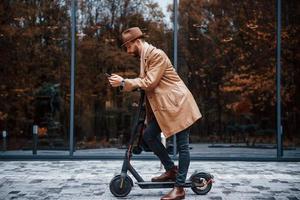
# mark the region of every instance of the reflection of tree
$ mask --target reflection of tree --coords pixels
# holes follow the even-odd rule
[[[40,88],[56,83],[60,83],[60,97],[63,102],[69,99],[69,72],[70,22],[69,9],[70,1],[57,0],[53,1],[0,1],[0,19],[1,23],[0,30],[0,49],[1,89],[1,102],[7,102],[1,105],[0,111],[7,116],[0,126],[9,129],[11,134],[16,136],[20,129],[27,137],[31,138],[31,128],[25,130],[22,120],[31,126],[35,117],[36,122],[41,120],[49,110],[54,102],[49,104],[48,99],[38,99],[41,106],[44,101],[43,107],[33,103],[34,98],[33,94]],[[129,95],[123,95],[109,88],[106,79],[102,74],[107,71],[119,73],[127,77],[137,76],[139,63],[135,59],[131,58],[119,48],[121,42],[119,37],[122,30],[131,26],[140,26],[147,33],[146,37],[156,45],[168,49],[168,44],[164,42],[166,30],[162,21],[162,13],[157,4],[149,0],[145,1],[139,0],[130,1],[110,0],[103,1],[89,0],[85,1],[78,1],[77,23],[78,41],[77,51],[76,88],[76,119],[78,119],[76,126],[76,136],[80,139],[84,138],[93,139],[95,135],[108,141],[110,129],[105,111],[107,102],[113,106],[123,107],[125,103],[131,102]],[[60,109],[58,119],[65,129],[68,123],[68,113]],[[67,139],[67,130],[64,130],[64,138]],[[66,104],[62,104],[66,108],[70,107]],[[117,120],[121,117],[113,117]],[[128,129],[127,125],[122,129]],[[49,120],[54,117],[49,116]],[[33,113],[37,110],[41,111]]]
[[[203,121],[195,127],[193,136],[208,135],[225,131],[226,123],[243,115],[251,116],[252,123],[257,123],[263,119],[269,126],[262,129],[274,128],[275,116],[275,1],[250,1],[212,0],[208,1],[192,0],[180,0],[179,33],[179,73],[188,84],[204,115]],[[78,2],[77,21],[77,57],[76,68],[75,133],[78,141],[99,139],[105,145],[120,135],[125,143],[134,109],[130,106],[138,94],[124,94],[110,88],[103,72],[115,72],[128,77],[138,76],[139,62],[134,58],[129,57],[121,48],[120,33],[126,28],[133,26],[140,26],[146,34],[147,41],[165,50],[172,60],[172,33],[163,22],[163,15],[158,5],[149,0],[87,0]],[[0,129],[10,129],[9,134],[16,138],[31,138],[31,126],[35,117],[39,114],[34,112],[35,92],[45,85],[59,84],[60,109],[56,118],[64,128],[59,137],[68,140],[68,103],[69,99],[70,31],[69,0],[39,1],[17,1],[2,0],[0,4],[0,114]],[[283,41],[282,48],[283,83],[282,94],[284,108],[283,112],[285,132],[294,138],[299,128],[300,109],[299,57],[299,22],[297,15],[298,1],[285,1],[283,5],[282,21],[283,25],[282,37]]]
[[[268,118],[269,128],[274,129],[275,125],[275,92],[275,34],[275,1],[214,1],[182,0],[179,7],[180,15],[179,21],[180,25],[180,61],[182,64],[179,68],[181,74],[188,77],[188,83],[199,103],[204,115],[205,129],[206,134],[210,134],[213,132],[220,133],[224,128],[225,123],[236,114],[240,112],[233,109],[232,105],[237,104],[243,105],[246,99],[252,106],[248,113],[251,113],[254,122],[258,124],[261,118]],[[284,12],[284,18],[289,20],[289,27],[283,29],[282,38],[294,48],[299,39],[293,35],[299,30],[299,22],[297,25],[292,19],[296,18],[296,11],[291,7],[297,7],[295,2],[290,2],[285,4],[287,11],[289,7],[295,12]],[[294,102],[292,107],[287,107],[288,110],[294,110],[300,106],[295,100],[299,99],[299,95],[294,92],[300,88],[295,85],[296,81],[288,81],[287,84],[283,84],[283,103],[287,105]],[[291,58],[290,54],[297,52],[286,46],[283,50],[284,57],[283,64],[286,68],[283,73],[284,77],[287,72],[293,78],[288,80],[292,80],[299,75],[299,70],[295,69],[296,56],[292,59],[288,61],[284,58]]]
[[[50,104],[45,105],[44,110],[50,105],[49,109],[58,114],[55,119],[63,128],[66,125],[64,120],[66,116],[64,109],[56,110],[57,102],[56,100],[61,98],[62,102],[61,106],[65,108],[64,103],[68,85],[68,73],[67,69],[69,65],[69,40],[70,20],[68,12],[68,6],[65,1],[58,0],[52,1],[9,1],[5,0],[0,2],[0,86],[1,100],[0,110],[9,114],[5,123],[11,137],[17,141],[9,148],[21,148],[16,145],[23,146],[27,144],[20,141],[26,138],[32,138],[32,126],[35,118],[41,113],[35,112],[36,100],[35,92],[47,84],[59,83],[60,92],[58,97],[49,98]],[[62,130],[57,133],[59,138],[67,139],[66,130]]]
[[[133,100],[132,94],[123,94],[109,86],[106,78],[104,72],[117,73],[126,77],[134,77],[138,76],[139,68],[139,61],[135,58],[128,56],[126,52],[119,48],[123,42],[120,40],[121,32],[125,29],[134,26],[139,26],[143,31],[148,41],[170,53],[170,42],[165,42],[166,36],[170,35],[171,31],[167,30],[162,20],[163,15],[158,5],[149,0],[137,0],[129,1],[111,0],[101,1],[92,0],[88,1],[81,1],[78,7],[79,11],[77,20],[78,24],[77,68],[76,83],[76,119],[81,120],[76,123],[81,126],[77,128],[77,136],[87,142],[96,139],[100,141],[105,141],[110,140],[111,145],[117,137],[125,143],[128,139],[130,123],[128,123],[132,118],[132,113],[129,113],[130,106]]]

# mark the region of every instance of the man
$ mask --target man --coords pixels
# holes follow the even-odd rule
[[[144,133],[144,139],[153,152],[158,156],[164,166],[166,172],[159,176],[152,178],[152,181],[158,182],[171,181],[175,181],[175,187],[166,195],[161,198],[162,200],[181,199],[185,198],[185,192],[183,188],[186,178],[190,162],[189,145],[189,129],[191,125],[201,118],[201,114],[197,105],[192,95],[178,75],[175,70],[166,54],[161,50],[149,44],[142,39],[143,35],[141,31],[137,26],[126,30],[122,34],[123,46],[125,46],[129,54],[140,57],[140,77],[132,79],[125,79],[117,74],[113,74],[109,77],[109,81],[112,87],[121,87],[123,91],[131,91],[137,88],[145,89],[146,99],[146,115],[147,127]],[[166,138],[176,134],[178,153],[179,151],[179,167],[175,166],[166,149],[157,137],[162,131]]]

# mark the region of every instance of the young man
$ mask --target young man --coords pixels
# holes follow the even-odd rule
[[[164,166],[166,172],[159,176],[152,178],[152,181],[158,182],[169,181],[175,181],[175,187],[166,195],[161,198],[163,200],[182,199],[186,196],[183,188],[186,178],[190,162],[189,145],[189,127],[198,120],[201,116],[199,109],[191,93],[176,72],[169,59],[163,51],[149,44],[142,39],[143,35],[141,31],[137,26],[126,30],[122,34],[123,46],[125,46],[128,54],[139,57],[140,59],[140,74],[138,78],[130,79],[126,79],[116,74],[109,77],[109,81],[112,87],[121,87],[123,91],[131,91],[137,88],[145,89],[146,99],[146,115],[147,127],[144,133],[144,139],[153,152],[158,156]],[[162,131],[166,138],[176,134],[178,153],[179,151],[179,167],[175,166],[166,149],[157,137]]]

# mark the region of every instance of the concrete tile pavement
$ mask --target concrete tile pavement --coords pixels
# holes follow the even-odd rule
[[[50,199],[48,200],[57,199],[68,200],[72,199],[81,200],[111,200],[118,199],[111,194],[109,190],[109,183],[114,175],[120,173],[122,161],[118,160],[111,161],[105,160],[94,161],[76,160],[74,161],[0,161],[0,199],[6,200],[13,199]],[[190,200],[202,199],[211,200],[222,200],[273,199],[280,199],[295,200],[300,199],[300,163],[296,162],[219,162],[193,161],[190,166],[189,175],[196,170],[212,173],[215,178],[215,182],[211,191],[206,196],[199,196],[194,194],[191,189],[186,189],[187,194],[185,199]],[[171,189],[141,189],[135,185],[127,197],[119,199],[131,199],[140,200],[142,199],[157,200]],[[146,161],[132,161],[132,164],[145,180],[150,180],[151,177],[162,173],[159,161]]]

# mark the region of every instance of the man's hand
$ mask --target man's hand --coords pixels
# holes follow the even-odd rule
[[[117,87],[121,86],[121,82],[122,84],[123,77],[120,76],[116,74],[112,74],[109,78],[108,76],[108,79],[112,87]]]

